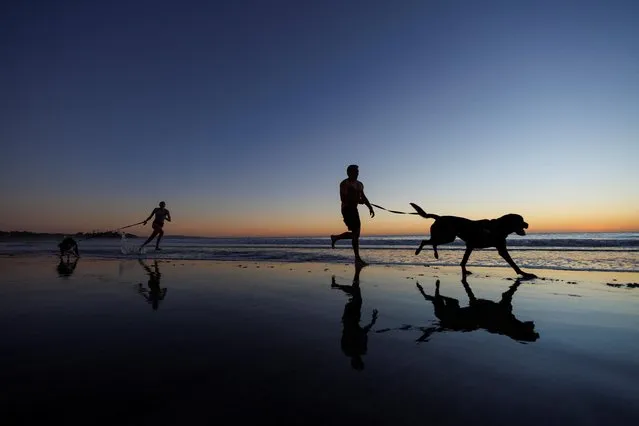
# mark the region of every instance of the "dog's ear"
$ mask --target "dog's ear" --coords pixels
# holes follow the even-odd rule
[[[496,219],[492,219],[490,222],[493,229],[500,233],[509,234],[513,232],[517,227],[517,220],[513,218],[514,214],[506,214]]]
[[[526,228],[529,226],[528,225],[524,220],[524,219],[521,215],[515,214],[511,214],[512,220],[514,225],[518,228]]]
[[[505,233],[509,234],[514,232],[520,235],[525,235],[525,230],[528,226],[521,215],[511,213],[503,216],[499,219],[501,228]]]

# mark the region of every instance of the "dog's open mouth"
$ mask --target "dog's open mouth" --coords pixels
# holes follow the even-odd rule
[[[527,235],[526,234],[525,228],[526,230],[528,228],[528,224],[525,222],[524,222],[521,229],[519,229],[515,231],[517,235],[523,236]]]

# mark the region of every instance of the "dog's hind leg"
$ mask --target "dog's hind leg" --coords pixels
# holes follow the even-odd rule
[[[420,253],[424,246],[428,244],[429,242],[429,240],[422,240],[417,250],[416,248],[415,255],[418,255]]]
[[[434,256],[437,260],[439,258],[437,248],[438,245],[453,243],[456,238],[456,234],[449,229],[446,228],[437,222],[435,222],[431,227],[430,238],[427,240],[423,240],[418,248],[415,253],[416,255],[419,254],[425,245],[432,245],[434,252]]]
[[[463,278],[464,277],[469,274],[470,274],[470,272],[466,270],[466,265],[471,253],[472,253],[473,249],[474,248],[467,247],[460,265],[462,269]]]
[[[438,259],[438,255],[436,243],[433,243],[432,239],[428,239],[430,240],[423,240],[418,248],[415,252],[415,255],[418,255],[426,245],[433,245],[434,255],[436,259]]]

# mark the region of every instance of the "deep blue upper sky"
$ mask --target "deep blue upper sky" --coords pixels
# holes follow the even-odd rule
[[[187,233],[220,234],[230,227],[244,233],[302,233],[342,227],[336,189],[349,163],[358,163],[371,201],[406,210],[410,201],[418,201],[430,211],[479,217],[502,215],[506,210],[522,212],[549,226],[558,209],[586,224],[586,212],[624,220],[639,212],[638,174],[635,163],[639,153],[639,1],[223,1],[115,1],[103,2],[75,1],[24,1],[2,6],[0,83],[1,197],[5,206],[0,229],[54,229],[114,227],[142,219],[161,198],[166,200],[176,219],[174,229]],[[401,230],[406,221],[381,214],[367,225],[370,231]]]

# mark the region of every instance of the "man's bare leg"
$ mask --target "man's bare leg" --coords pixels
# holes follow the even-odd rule
[[[335,243],[338,241],[342,239],[353,239],[353,233],[349,231],[350,232],[345,232],[341,234],[337,235],[331,235],[331,247],[335,249]]]
[[[156,230],[154,230],[149,238],[141,245],[139,250],[141,251],[145,246],[155,238],[158,233]]]
[[[161,250],[159,246],[159,245],[164,233],[165,232],[161,231],[158,234],[158,236],[156,242],[156,250]]]
[[[362,260],[359,253],[359,240],[360,232],[356,231],[355,230],[352,234],[352,245],[355,256],[355,259],[356,265],[363,266],[367,265],[367,263]]]

